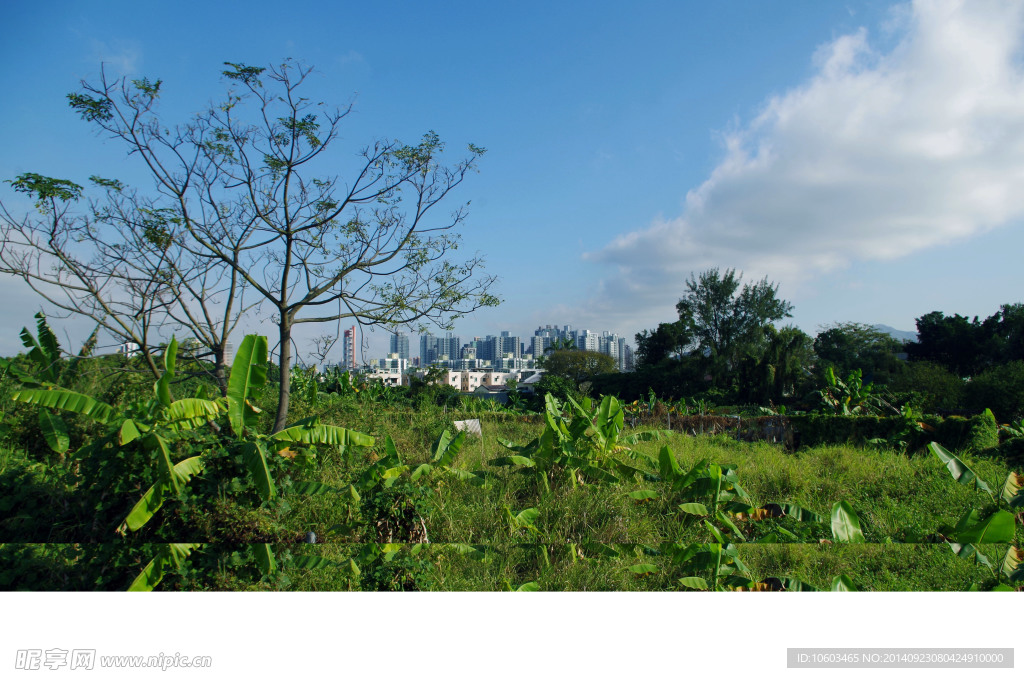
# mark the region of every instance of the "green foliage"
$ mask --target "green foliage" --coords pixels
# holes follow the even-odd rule
[[[80,114],[83,120],[90,122],[98,121],[101,122],[107,122],[112,120],[114,116],[112,103],[109,99],[103,98],[98,98],[85,94],[72,93],[67,95],[70,107]]]
[[[744,354],[760,340],[765,325],[791,315],[792,305],[776,297],[778,286],[770,284],[766,278],[756,283],[740,285],[742,278],[733,268],[722,273],[716,267],[688,279],[686,293],[676,306],[685,333],[693,337],[697,350],[706,354],[715,384],[724,386],[726,377],[739,363]]]
[[[222,71],[222,74],[229,79],[239,81],[247,85],[254,85],[261,88],[262,83],[259,79],[259,75],[263,73],[266,69],[261,67],[253,67],[240,63],[224,62],[223,65],[232,67],[231,69]]]
[[[764,339],[740,362],[739,369],[741,376],[739,394],[744,401],[761,403],[780,402],[785,398],[792,397],[805,390],[810,378],[805,367],[812,359],[812,342],[808,335],[796,327],[788,326],[777,330],[773,325],[765,325],[762,329]]]
[[[998,424],[991,409],[985,409],[982,414],[972,417],[969,421],[968,440],[966,448],[975,452],[981,452],[998,446],[999,440]]]
[[[921,415],[910,408],[904,408],[899,416],[849,415],[837,415],[817,413],[787,415],[788,421],[795,431],[802,446],[814,446],[826,444],[854,444],[881,443],[912,452],[918,450],[930,441],[934,441],[952,449],[980,452],[994,447],[998,442],[998,431],[992,419],[985,413],[968,418],[954,416],[943,418],[933,415]]]
[[[719,591],[750,586],[753,582],[750,571],[739,557],[739,552],[735,544],[711,543],[713,544],[666,544],[660,550],[666,555],[674,570],[672,575],[682,589],[713,590]]]
[[[845,501],[835,502],[832,508],[831,519],[832,532],[836,542],[851,543],[864,543],[865,539],[861,527],[859,517],[850,504]]]
[[[925,361],[913,361],[906,364],[888,383],[893,392],[905,394],[911,401],[912,405],[926,412],[934,412],[939,409],[957,409],[962,407],[965,386],[963,380],[941,365]]]
[[[1024,361],[1018,360],[990,368],[973,377],[965,386],[964,402],[967,407],[976,411],[988,407],[1001,422],[1019,420],[1024,414]]]
[[[95,344],[98,327],[92,334],[82,348],[79,355],[68,361],[63,359],[63,352],[55,335],[49,326],[43,313],[39,312],[35,316],[37,323],[37,337],[32,335],[26,327],[21,330],[20,337],[25,348],[29,349],[26,358],[33,371],[27,372],[14,360],[0,358],[0,368],[13,376],[25,386],[34,387],[53,387],[76,376],[80,361],[90,355]]]
[[[52,178],[33,173],[24,173],[12,180],[7,181],[16,192],[24,193],[36,199],[36,207],[43,212],[56,212],[56,202],[62,202],[77,201],[81,196],[83,187],[68,180]]]
[[[976,375],[989,368],[1024,359],[1024,304],[1002,304],[1000,311],[982,321],[977,317],[970,319],[959,315],[947,316],[938,311],[927,314],[917,319],[918,341],[908,344],[907,348],[912,360],[925,360],[940,364],[961,377]]]
[[[592,351],[574,349],[572,350],[556,350],[547,355],[545,365],[548,375],[567,379],[578,386],[584,382],[590,381],[596,376],[604,373],[617,371],[615,360],[612,356]]]
[[[1020,476],[992,457],[906,455],[881,445],[876,449],[804,447],[797,453],[720,436],[679,436],[653,447],[661,433],[626,429],[635,420],[708,416],[708,405],[697,400],[667,401],[648,391],[642,402],[545,398],[543,415],[535,418],[509,413],[484,413],[484,438],[455,433],[439,408],[414,409],[404,400],[386,406],[365,397],[359,385],[346,395],[316,391],[311,417],[268,435],[267,399],[274,397],[242,362],[235,366],[250,382],[232,423],[227,400],[183,392],[172,376],[180,363],[171,342],[157,384],[135,384],[123,394],[129,405],[110,398],[105,422],[66,415],[67,460],[33,464],[23,450],[0,455],[0,542],[66,540],[37,547],[0,546],[0,571],[16,573],[0,584],[48,588],[404,590],[867,590],[911,588],[1020,588],[1022,574],[1017,523],[1023,504]],[[900,417],[801,415],[790,418],[799,427],[812,420],[827,434],[865,437],[906,435],[908,451],[923,436],[957,440],[957,449],[968,449],[976,432],[994,427],[992,416],[939,419],[905,409]],[[12,423],[43,432],[37,410],[16,406]],[[108,552],[81,542],[110,539],[122,520],[124,536]],[[69,380],[66,388],[27,388],[44,393],[74,393],[79,381]],[[311,529],[317,533],[316,546],[297,546]],[[36,363],[26,355],[15,361],[27,374]],[[52,424],[50,438],[61,448],[59,424]],[[256,340],[241,353],[260,356]],[[20,385],[8,372],[0,387]],[[1004,446],[1017,438],[1004,426]],[[530,440],[523,446],[498,439]],[[958,482],[940,481],[947,472]]]
[[[185,561],[192,551],[203,546],[202,544],[192,543],[161,544],[156,555],[143,569],[143,570],[129,586],[128,591],[140,592],[153,590],[163,578],[167,569],[172,568],[180,572]]]
[[[929,361],[941,365],[961,377],[971,377],[1007,364],[1024,360],[1024,304],[1003,304],[999,311],[982,321],[977,317],[971,319],[958,315],[947,316],[938,310],[917,318],[918,340],[907,345],[907,350],[912,360]]]
[[[1024,494],[1021,476],[1013,471],[1008,474],[998,493],[959,457],[935,443],[931,443],[928,448],[936,458],[944,464],[951,477],[959,484],[969,486],[986,493],[993,504],[984,508],[967,507],[954,525],[945,524],[939,528],[939,534],[951,547],[958,557],[971,560],[977,564],[988,566],[996,575],[998,588],[1003,578],[1015,583],[1021,582],[1019,551],[1019,542],[1016,538],[1016,525],[1024,511]],[[982,544],[1011,544],[998,571],[980,549]]]
[[[820,362],[821,370],[830,367],[840,374],[847,374],[859,369],[863,371],[864,378],[870,382],[880,384],[889,383],[893,375],[898,373],[900,365],[895,355],[903,349],[902,343],[886,333],[864,324],[848,322],[832,325],[822,330],[814,339],[814,351]]]
[[[537,395],[543,400],[548,394],[560,401],[565,401],[569,398],[583,398],[575,382],[568,378],[555,375],[549,372],[545,372],[535,388]]]
[[[101,471],[89,480],[92,485],[111,475],[116,480],[107,490],[137,485],[140,479],[153,478],[151,485],[124,517],[118,531],[125,535],[142,529],[153,520],[169,497],[185,499],[184,488],[204,472],[208,460],[216,458],[220,449],[240,456],[256,491],[264,502],[273,500],[278,494],[271,468],[273,459],[310,459],[314,445],[325,445],[344,451],[373,445],[373,438],[340,427],[324,425],[311,419],[267,437],[256,432],[258,409],[251,403],[252,393],[266,382],[266,338],[248,335],[240,346],[233,367],[226,398],[215,400],[199,398],[172,399],[170,387],[175,375],[177,344],[173,337],[164,354],[164,371],[153,387],[153,399],[120,410],[75,392],[62,389],[22,389],[13,393],[14,400],[52,407],[87,416],[106,426],[106,431],[76,453],[85,462],[83,471]],[[133,585],[138,590],[151,588],[161,581],[166,564],[184,558],[188,553],[171,549],[153,559]],[[43,412],[44,429],[55,448],[67,451],[68,439],[63,424]],[[204,439],[205,453],[176,460],[178,447],[187,447],[198,432]],[[138,458],[140,453],[156,463],[145,474],[125,463]],[[265,565],[265,576],[273,573],[270,547],[260,547],[268,553],[257,552],[257,561]],[[215,420],[226,415],[235,439],[222,438]],[[133,449],[138,451],[134,456],[124,454]]]
[[[566,412],[559,401],[548,394],[545,398],[545,429],[540,436],[523,447],[501,439],[501,444],[516,454],[490,460],[493,466],[516,467],[536,478],[538,485],[548,492],[552,482],[567,480],[573,485],[596,483],[617,483],[622,478],[630,478],[644,472],[616,458],[613,453],[622,452],[634,461],[652,461],[627,447],[643,440],[657,439],[663,435],[658,431],[621,436],[624,426],[624,410],[618,400],[610,396],[604,397],[594,412],[594,403],[589,399],[584,399],[582,404],[569,397],[565,405]]]
[[[228,382],[227,404],[228,408],[228,418],[236,438],[241,439],[244,435],[246,428],[256,426],[258,413],[248,398],[251,390],[259,387],[266,383],[267,367],[267,338],[250,335],[244,339],[237,351]]]
[[[856,369],[844,380],[838,379],[830,365],[824,372],[825,387],[819,391],[822,410],[828,413],[847,416],[862,414],[878,414],[880,404],[878,398],[872,394],[874,384],[865,384],[862,379],[861,369]]]
[[[655,366],[671,358],[680,356],[692,342],[692,337],[687,332],[687,328],[681,320],[670,323],[660,323],[657,328],[649,331],[645,330],[635,335],[637,346],[635,353],[636,365],[638,369]]]

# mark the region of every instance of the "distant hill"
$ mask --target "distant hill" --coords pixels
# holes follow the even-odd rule
[[[872,326],[875,329],[888,334],[894,338],[901,341],[916,341],[918,336],[916,332],[899,330],[883,324],[876,324]]]

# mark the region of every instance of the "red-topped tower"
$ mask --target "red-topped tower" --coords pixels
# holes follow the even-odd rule
[[[356,326],[350,328],[345,330],[343,335],[342,358],[342,366],[346,369],[351,370],[355,370],[356,366],[355,358]]]

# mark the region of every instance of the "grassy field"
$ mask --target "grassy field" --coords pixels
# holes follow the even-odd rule
[[[973,485],[954,481],[944,464],[925,449],[901,451],[880,446],[818,446],[788,451],[778,444],[741,442],[723,434],[695,436],[603,423],[600,412],[554,411],[564,436],[538,413],[466,413],[431,403],[387,405],[364,398],[316,395],[294,398],[290,421],[309,419],[373,436],[372,445],[285,447],[265,460],[279,492],[264,498],[250,467],[224,439],[200,428],[173,439],[173,462],[200,454],[207,467],[139,530],[116,529],[158,474],[152,450],[103,438],[104,428],[68,414],[68,453],[56,454],[41,441],[36,407],[16,403],[7,408],[8,431],[0,452],[0,588],[44,590],[125,589],[152,559],[166,559],[157,588],[185,590],[535,590],[850,589],[878,591],[988,590],[1007,580],[1004,560],[1010,543],[1019,548],[1024,532],[1018,507],[1011,540],[955,552],[944,537],[970,508],[979,520],[995,510],[993,498]],[[128,409],[152,396],[151,381],[127,376],[115,381],[87,380],[89,394]],[[962,452],[959,458],[992,487],[999,488],[1011,469],[999,458]],[[253,395],[262,412],[253,427],[269,431],[275,393],[269,384]],[[541,470],[542,452],[523,450],[547,432],[563,455]],[[454,420],[480,418],[483,437],[454,438]],[[856,523],[855,539],[835,531],[835,511],[840,502]],[[0,395],[7,403],[16,387],[9,379],[0,384]],[[185,544],[192,555],[169,555],[167,544]],[[194,395],[175,384],[178,399]]]
[[[737,523],[745,541],[737,544],[740,557],[756,580],[792,577],[818,588],[828,588],[835,577],[845,574],[862,590],[897,591],[934,591],[992,587],[996,578],[989,569],[957,557],[946,543],[919,543],[943,525],[954,523],[966,506],[982,506],[988,499],[973,488],[953,483],[942,465],[931,455],[847,446],[809,448],[790,453],[775,444],[738,442],[726,437],[695,437],[676,435],[662,441],[639,443],[634,450],[656,459],[659,447],[666,443],[683,469],[705,460],[736,465],[736,473],[755,505],[793,502],[825,517],[834,503],[843,499],[857,509],[866,543],[834,544],[828,523],[802,523],[789,517]],[[432,586],[444,590],[503,590],[534,581],[543,590],[677,590],[681,571],[658,548],[665,543],[714,543],[703,523],[675,510],[670,493],[642,503],[629,497],[632,492],[657,489],[658,482],[639,479],[633,483],[566,485],[544,494],[526,474],[513,472],[492,474],[486,486],[447,480],[432,485],[424,523],[432,544],[474,544],[488,547],[484,553],[464,554],[438,547],[433,558]],[[508,453],[498,439],[522,443],[539,434],[542,425],[484,419],[482,439],[470,439],[462,450],[458,466],[468,471],[488,471],[488,461]],[[308,503],[295,514],[311,530],[324,535],[338,518],[328,499]],[[343,580],[324,572],[296,579],[299,588],[338,588]],[[992,480],[1006,476],[1005,466],[991,459],[970,459],[976,472]],[[303,546],[295,552],[323,554],[340,561],[346,557],[343,545]],[[509,516],[532,507],[539,513],[529,530],[516,526]],[[425,447],[409,441],[412,462],[426,462]],[[595,554],[585,544],[614,545],[618,553]],[[993,561],[1003,556],[1004,547],[983,547]],[[335,466],[328,466],[323,481],[340,482]],[[648,574],[633,571],[646,563],[657,568]],[[748,543],[769,537],[781,543]]]

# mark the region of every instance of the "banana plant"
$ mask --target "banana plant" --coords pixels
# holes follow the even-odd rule
[[[707,518],[720,523],[741,541],[745,537],[727,513],[750,514],[754,511],[751,498],[739,483],[735,465],[719,465],[701,459],[684,473],[670,449],[666,444],[659,452],[660,479],[669,484],[673,503],[680,501],[677,507],[681,517],[701,519],[717,540],[724,541],[724,537],[718,527]]]
[[[1009,439],[1024,438],[1024,418],[1022,418],[1016,423],[1004,424],[999,427],[1000,431]]]
[[[346,535],[355,533],[358,528],[370,526],[371,521],[380,522],[379,517],[356,512],[356,506],[377,507],[386,490],[393,487],[408,473],[408,481],[413,483],[432,473],[462,477],[462,473],[448,466],[458,452],[464,439],[464,432],[453,438],[447,433],[441,435],[434,448],[433,463],[421,464],[414,470],[403,461],[391,437],[386,436],[383,456],[364,470],[356,481],[345,490],[347,494],[346,516],[344,521],[331,526],[327,532]],[[426,542],[426,528],[422,516],[416,515],[423,533],[422,537]]]
[[[825,522],[823,517],[795,503],[770,503],[757,507],[750,496],[740,484],[736,465],[711,463],[706,460],[699,460],[687,471],[682,470],[668,445],[660,449],[658,461],[660,475],[651,477],[669,484],[668,493],[683,520],[701,520],[714,538],[726,544],[725,533],[731,534],[742,542],[747,539],[737,524],[787,516],[801,522]],[[630,498],[640,502],[652,501],[660,495],[654,490],[640,490],[629,494]],[[781,532],[796,540],[798,536],[780,527]],[[763,542],[778,540],[773,535],[759,540]]]
[[[829,365],[825,372],[826,385],[819,392],[823,409],[829,413],[845,415],[854,415],[871,413],[877,410],[877,396],[872,395],[873,384],[863,384],[862,373],[859,368],[852,371],[845,381],[835,375],[833,368]]]
[[[374,437],[337,426],[321,424],[316,417],[307,418],[274,434],[264,435],[257,430],[260,411],[251,400],[254,391],[265,385],[267,376],[267,338],[248,334],[239,346],[229,379],[226,399],[229,424],[235,438],[233,449],[241,452],[246,465],[252,476],[261,499],[268,502],[279,494],[268,463],[271,454],[291,459],[313,457],[316,445],[332,446],[347,454],[354,448],[369,447],[374,444]],[[301,494],[317,494],[332,489],[317,483],[303,482],[293,484],[293,492]]]
[[[0,367],[6,368],[11,375],[27,386],[56,386],[66,366],[58,340],[46,321],[45,315],[40,312],[35,315],[37,322],[37,337],[33,337],[26,327],[21,330],[20,337],[25,348],[29,349],[26,356],[35,368],[34,373],[30,374],[21,369],[11,360],[0,358]]]
[[[411,480],[415,482],[424,477],[431,475],[435,477],[446,476],[469,482],[479,486],[487,486],[487,474],[480,472],[471,472],[451,466],[465,443],[467,435],[465,431],[460,431],[454,436],[446,429],[440,435],[431,449],[431,462],[420,464],[411,472]]]
[[[998,494],[960,458],[937,443],[932,442],[927,445],[932,453],[946,468],[950,475],[957,483],[975,488],[986,493],[992,501],[991,509],[982,511],[968,507],[953,526],[946,525],[939,527],[939,535],[948,543],[957,545],[953,550],[962,557],[974,557],[977,562],[976,549],[965,549],[964,545],[999,543],[1007,544],[1013,542],[1015,536],[1017,516],[1024,508],[1024,493],[1021,489],[1022,477],[1013,470],[1009,473]]]
[[[81,415],[107,426],[107,432],[89,444],[98,453],[111,446],[139,445],[157,460],[157,479],[129,511],[116,531],[122,534],[138,531],[156,515],[169,495],[181,495],[184,486],[206,469],[203,454],[176,461],[171,457],[174,441],[187,433],[208,425],[216,437],[224,431],[215,421],[226,414],[233,440],[225,441],[230,450],[240,452],[262,500],[270,501],[278,494],[268,463],[271,454],[293,459],[300,454],[312,456],[315,445],[330,445],[344,450],[374,445],[373,437],[339,427],[320,424],[314,417],[269,436],[257,432],[259,410],[251,400],[254,390],[265,384],[267,369],[267,338],[250,334],[241,342],[231,369],[227,396],[214,400],[198,397],[173,400],[170,387],[175,375],[178,344],[173,336],[163,355],[163,373],[154,384],[154,398],[119,410],[88,396],[55,386],[52,365],[41,365],[57,350],[51,333],[44,331],[45,321],[40,319],[40,338],[29,355],[40,365],[44,380],[23,381],[28,386],[13,393],[13,400]],[[166,566],[187,558],[191,545],[170,545],[162,549],[133,584],[133,590],[148,590],[158,583]],[[64,422],[44,411],[44,435],[55,449],[67,448],[68,442]],[[263,574],[272,574],[277,568],[272,548],[264,543],[250,547]],[[292,483],[292,491],[301,494],[315,494],[325,491],[321,483]]]
[[[170,569],[179,570],[194,550],[200,549],[205,545],[200,543],[167,543],[158,546],[156,555],[143,569],[141,573],[134,579],[127,590],[131,592],[145,592],[154,590]]]
[[[641,469],[623,462],[614,455],[621,453],[634,461],[652,463],[648,457],[633,450],[631,446],[642,441],[658,440],[671,433],[667,431],[649,431],[623,436],[625,410],[619,401],[611,396],[605,396],[595,409],[593,402],[588,398],[579,403],[567,396],[565,414],[560,402],[550,394],[545,394],[545,428],[541,435],[523,447],[499,438],[499,443],[516,454],[493,459],[489,464],[497,466],[512,466],[527,470],[532,469],[546,493],[551,490],[549,480],[563,474],[574,485],[590,482],[618,483],[621,479],[649,475]]]
[[[503,509],[506,520],[509,527],[510,535],[513,539],[519,539],[526,534],[536,539],[542,539],[543,535],[536,523],[540,515],[539,509],[535,508],[528,508],[513,515],[510,505],[504,505]]]
[[[306,556],[302,555],[294,556],[287,560],[287,568],[310,570],[326,569],[335,567],[340,568],[347,574],[352,582],[357,582],[363,574],[364,570],[373,568],[382,563],[391,563],[403,550],[406,545],[397,543],[390,544],[368,544],[358,547],[351,557],[339,561],[319,556]],[[412,544],[409,549],[409,557],[416,558],[429,546],[424,544]]]
[[[180,496],[183,486],[204,470],[204,462],[200,454],[175,463],[171,454],[172,440],[181,434],[211,423],[230,408],[226,399],[211,400],[198,398],[188,398],[175,401],[171,396],[170,385],[175,376],[178,343],[173,336],[163,355],[164,371],[154,385],[154,397],[147,405],[134,408],[137,416],[124,418],[117,428],[117,445],[125,446],[135,442],[150,452],[155,452],[159,461],[160,477],[131,509],[118,529],[121,534],[141,529],[159,510],[170,492]]]
[[[69,361],[63,359],[61,348],[55,335],[49,326],[43,313],[39,312],[35,316],[37,323],[37,337],[32,336],[27,328],[23,328],[20,334],[23,344],[28,350],[26,357],[34,366],[34,372],[28,373],[11,360],[0,358],[0,368],[18,380],[25,389],[40,390],[48,390],[59,389],[58,385],[66,375],[72,375],[76,372],[79,361],[88,356],[95,341],[98,329],[94,331],[78,356]],[[39,409],[38,422],[45,441],[52,450],[62,457],[69,451],[70,439],[66,424],[62,418],[52,413],[49,408],[44,407]]]
[[[997,584],[993,590],[1021,590],[1024,586],[1024,549],[1011,545],[1007,550],[999,568],[996,572],[997,578]]]
[[[211,400],[197,397],[172,400],[170,386],[175,376],[177,341],[172,337],[163,355],[163,372],[154,385],[154,397],[148,403],[136,404],[119,411],[86,395],[59,388],[24,388],[12,394],[14,400],[76,413],[108,426],[108,433],[91,443],[100,447],[140,445],[158,459],[158,480],[150,486],[125,517],[117,531],[123,534],[139,530],[153,518],[170,494],[180,495],[183,487],[204,470],[205,463],[201,454],[174,462],[171,451],[174,439],[208,424],[217,432],[221,431],[214,421],[225,413],[234,438],[231,448],[241,452],[261,498],[267,502],[278,494],[267,463],[268,455],[275,453],[286,457],[293,446],[307,449],[319,443],[344,448],[371,446],[374,438],[347,429],[306,421],[270,436],[261,435],[256,430],[259,411],[250,399],[251,392],[265,383],[267,367],[267,343],[265,337],[249,335],[241,342],[232,366],[227,397]],[[299,484],[298,491],[315,492],[317,488]]]
[[[160,507],[168,493],[180,494],[183,486],[202,470],[202,460],[198,455],[176,463],[171,458],[171,439],[210,422],[227,409],[223,402],[194,398],[172,401],[169,388],[175,369],[177,342],[172,338],[164,354],[164,372],[154,385],[155,398],[146,404],[138,404],[117,412],[110,406],[83,394],[46,384],[36,388],[24,388],[12,394],[13,400],[78,414],[108,426],[107,434],[98,438],[89,445],[98,446],[139,444],[158,460],[158,480],[128,514],[118,531],[136,530],[146,523]],[[44,412],[42,416],[48,420],[48,428],[44,428],[44,436],[56,443],[56,449],[66,449],[68,442],[63,421]],[[42,347],[50,342],[43,341]]]
[[[737,545],[730,543],[716,543],[707,544],[691,544],[687,545],[671,543],[663,545],[662,552],[669,558],[672,565],[682,576],[677,579],[679,585],[688,589],[721,591],[749,587],[754,583],[751,572],[740,559]]]
[[[267,462],[272,453],[292,460],[300,453],[311,456],[313,446],[320,444],[336,447],[346,452],[356,447],[369,447],[375,443],[371,436],[339,427],[320,424],[314,417],[268,436],[257,432],[259,410],[250,399],[254,391],[265,384],[267,371],[267,340],[264,336],[248,335],[241,342],[231,369],[226,397],[215,401],[188,399],[171,402],[169,384],[174,375],[174,356],[178,345],[173,338],[165,355],[165,371],[154,387],[157,396],[154,406],[162,405],[171,415],[167,423],[172,431],[180,431],[194,428],[226,412],[234,441],[229,448],[241,453],[261,500],[269,501],[277,497],[277,487]],[[129,513],[118,531],[139,530],[156,514],[169,491],[181,492],[179,487],[204,470],[202,456],[194,456],[172,466],[170,478],[164,477],[151,487]],[[170,461],[166,443],[150,425],[128,419],[122,424],[118,438],[123,446],[144,432],[143,444],[149,436],[161,449],[163,456]],[[268,544],[254,544],[249,547],[260,570],[267,577],[278,570],[273,548]],[[332,489],[320,483],[299,481],[290,485],[292,493],[304,495],[320,494]],[[200,415],[175,417],[179,410],[182,415]]]

